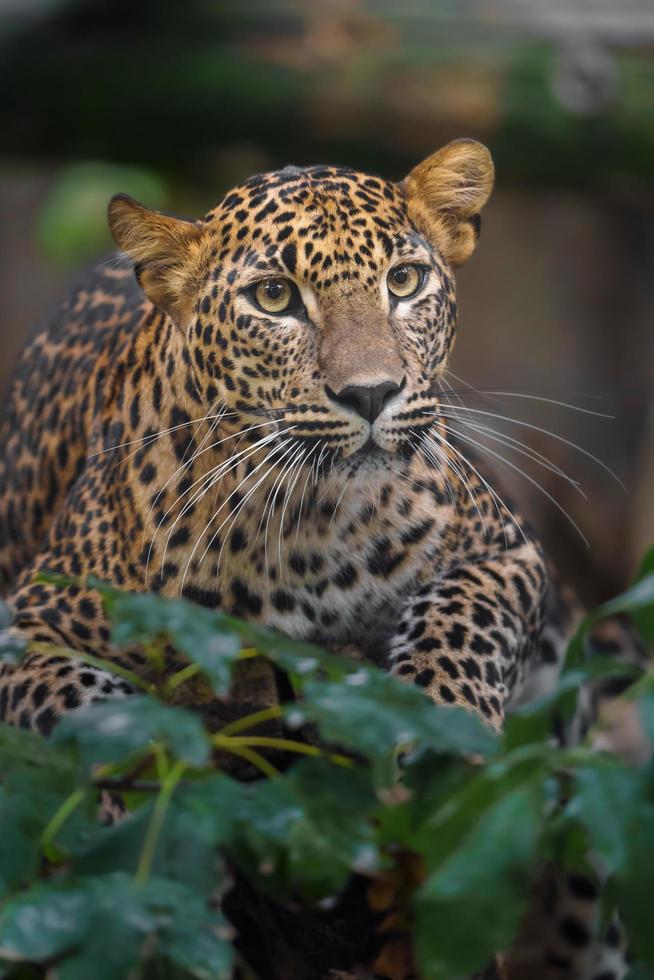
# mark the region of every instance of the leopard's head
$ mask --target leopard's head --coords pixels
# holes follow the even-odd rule
[[[110,201],[109,224],[116,243],[134,260],[140,284],[150,299],[173,319],[185,337],[193,384],[208,409],[220,401],[247,426],[270,424],[278,434],[304,449],[304,461],[368,470],[412,451],[418,433],[433,422],[438,384],[453,346],[457,320],[453,270],[471,255],[479,233],[479,213],[492,191],[493,167],[488,149],[473,140],[456,140],[424,160],[399,184],[341,167],[288,168],[252,178],[226,196],[203,220],[192,224],[151,211],[122,194]]]

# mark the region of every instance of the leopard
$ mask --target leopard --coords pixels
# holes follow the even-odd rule
[[[0,668],[0,718],[48,736],[62,716],[100,700],[130,696],[130,683],[88,662],[57,655],[57,646],[143,670],[143,655],[114,650],[100,598],[84,584],[91,576],[128,590],[179,596],[379,665],[406,682],[416,684],[437,704],[463,706],[498,733],[509,710],[551,685],[580,609],[559,585],[532,528],[500,494],[448,429],[445,377],[457,333],[456,270],[470,258],[480,237],[481,214],[494,186],[494,165],[488,149],[474,139],[458,139],[435,151],[398,182],[339,165],[291,166],[252,177],[228,193],[201,220],[183,220],[147,208],[123,193],[111,198],[107,220],[119,253],[92,269],[28,344],[17,367],[0,430],[0,582],[13,617],[10,632],[29,644],[23,660]],[[620,934],[600,932],[596,890],[573,876],[558,886],[532,976],[593,980],[621,980],[626,971]],[[64,588],[39,576],[44,571],[70,577]]]

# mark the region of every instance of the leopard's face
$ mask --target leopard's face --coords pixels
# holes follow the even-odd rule
[[[117,242],[136,259],[144,291],[174,318],[185,334],[192,385],[208,413],[220,411],[263,445],[273,447],[279,461],[368,473],[412,453],[422,430],[433,424],[439,375],[444,370],[455,336],[456,308],[452,268],[469,256],[476,240],[479,210],[490,193],[493,167],[486,149],[471,141],[457,141],[432,156],[398,184],[341,167],[291,168],[255,177],[227,195],[220,204],[196,225],[149,212],[127,198],[115,198],[110,207],[110,223]]]
[[[324,448],[323,460],[382,463],[385,455],[409,452],[416,432],[433,416],[435,382],[448,357],[454,337],[456,312],[453,277],[445,259],[412,223],[401,186],[347,170],[316,168],[257,177],[230,194],[204,222],[214,254],[198,297],[195,318],[188,331],[190,361],[207,406],[218,400],[253,424],[275,418],[280,432],[315,455]]]

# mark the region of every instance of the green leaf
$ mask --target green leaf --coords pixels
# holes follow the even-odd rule
[[[646,570],[624,593],[600,606],[593,614],[595,618],[611,616],[620,613],[628,613],[647,612],[651,614],[654,609],[654,568],[650,567],[653,560],[650,554],[645,557],[644,566]]]
[[[563,749],[554,751],[550,761],[552,772],[546,776],[543,784],[544,796],[544,811],[547,817],[540,843],[540,860],[549,862],[555,867],[594,876],[596,872],[588,865],[591,852],[587,827],[579,815],[570,763],[561,761],[560,757],[567,750]]]
[[[218,846],[228,834],[222,832],[222,805],[229,806],[228,794],[214,790],[210,793],[201,792],[215,780],[222,784],[227,778],[219,775],[201,781],[187,793],[179,786],[169,807],[159,836],[152,866],[152,876],[166,877],[188,885],[196,894],[209,896],[223,877],[224,872]],[[149,801],[109,828],[96,827],[95,832],[67,851],[75,858],[76,871],[84,875],[103,875],[120,869],[133,874],[136,870],[153,810],[153,802]],[[200,800],[206,800],[206,806],[198,805]]]
[[[116,645],[148,644],[164,636],[180,652],[202,667],[217,694],[225,694],[229,689],[232,666],[242,646],[252,647],[291,675],[300,691],[306,680],[320,673],[336,681],[355,672],[358,666],[342,657],[331,654],[312,644],[295,640],[267,627],[247,622],[223,612],[209,610],[182,599],[169,599],[156,595],[123,592],[90,576],[87,584],[100,592],[107,614],[112,622],[112,639]]]
[[[442,804],[450,800],[454,793],[458,792],[464,784],[479,774],[479,765],[469,759],[443,753],[423,746],[418,746],[403,758],[401,786],[410,794],[411,805],[417,808],[418,813],[423,821]]]
[[[569,645],[566,660],[567,666],[573,666],[583,661],[585,649],[585,640],[594,624],[604,618],[624,613],[631,615],[643,633],[644,638],[649,642],[654,642],[654,548],[646,554],[636,580],[625,592],[603,604],[586,616],[579,625],[576,632]]]
[[[281,780],[261,784],[253,804],[254,813],[251,819],[257,824],[257,814],[264,808],[286,807],[289,821],[283,846],[285,865],[285,885],[290,891],[297,884],[307,898],[319,898],[339,892],[352,872],[370,873],[383,863],[375,841],[375,831],[370,818],[380,807],[371,785],[369,772],[360,768],[344,769],[321,759],[302,760],[293,766],[283,784]],[[261,827],[258,833],[266,832]]]
[[[310,681],[304,686],[303,700],[288,711],[289,723],[303,719],[315,722],[326,739],[365,755],[371,760],[382,762],[393,756],[398,747],[407,748],[413,744],[440,752],[471,753],[490,755],[496,750],[497,739],[478,718],[463,709],[436,705],[418,688],[398,680],[380,671],[360,667],[339,682]]]
[[[83,943],[60,963],[57,970],[57,980],[88,980],[89,976],[96,980],[120,980],[130,975],[133,967],[140,959],[144,936],[154,931],[155,919],[143,905],[143,895],[130,894],[124,887],[118,890],[111,887],[112,882],[98,878],[97,884],[101,887],[93,889],[93,894],[87,894],[87,899],[92,903]]]
[[[363,669],[372,673],[378,671],[372,666],[364,666],[344,657],[330,653],[311,643],[291,639],[280,633],[258,624],[243,624],[239,627],[234,617],[226,617],[227,622],[237,628],[241,628],[243,642],[247,645],[255,648],[291,676],[297,690],[302,691],[306,682],[320,675],[336,682]]]
[[[268,891],[282,894],[297,887],[311,894],[312,898],[322,897],[340,889],[348,877],[348,869],[338,858],[332,862],[323,836],[315,832],[300,803],[284,784],[276,782],[262,783],[252,803],[251,818],[228,848],[242,867],[261,881]]]
[[[4,629],[0,629],[0,660],[13,664],[20,661],[25,652],[27,645],[27,637],[14,630]]]
[[[463,757],[450,756],[419,746],[402,759],[401,782],[380,793],[386,804],[376,816],[379,843],[393,847],[401,844],[413,851],[422,852],[423,829],[429,818],[462,789],[472,777],[478,774],[479,767]],[[434,839],[430,831],[426,831],[429,841]]]
[[[132,753],[145,751],[154,742],[161,742],[167,745],[173,754],[192,765],[199,766],[206,762],[209,756],[210,744],[199,717],[186,710],[167,706],[146,695],[136,695],[121,699],[116,699],[91,705],[65,716],[57,726],[51,738],[55,745],[77,744],[87,768],[95,764],[119,762]]]
[[[519,792],[543,792],[547,771],[546,762],[550,753],[546,746],[515,750],[511,755],[493,760],[484,768],[478,768],[476,774],[467,778],[432,810],[428,810],[405,843],[421,853],[429,870],[436,870],[460,847],[482,817],[505,798]]]
[[[36,801],[31,798],[23,799],[16,797],[4,784],[0,789],[0,895],[4,896],[14,888],[27,882],[36,875],[40,857],[40,844],[38,835],[44,825],[36,815]]]
[[[335,680],[356,672],[360,665],[344,657],[332,654],[311,643],[295,640],[260,624],[246,622],[230,614],[206,609],[186,600],[168,599],[158,595],[126,592],[108,584],[90,575],[84,585],[98,591],[102,598],[105,609],[113,624],[112,639],[117,646],[148,644],[163,638],[169,639],[173,646],[203,668],[213,682],[218,694],[227,690],[232,662],[241,646],[253,647],[291,675],[300,690],[306,680],[321,674]],[[40,571],[38,580],[63,587],[80,585],[79,581],[58,573]]]
[[[241,646],[240,636],[221,622],[221,615],[182,599],[166,599],[158,595],[124,592],[91,579],[88,585],[93,585],[101,593],[106,612],[112,623],[112,640],[119,647],[151,643],[162,638],[167,639],[174,648],[201,667],[216,693],[225,694],[230,688],[231,670]]]
[[[422,886],[416,897],[416,945],[422,978],[433,980],[459,975],[483,966],[498,949],[505,948],[513,939],[527,900],[540,823],[541,796],[534,787],[521,789],[500,800],[485,813],[465,841]]]
[[[0,894],[5,894],[19,886],[24,886],[38,871],[41,859],[41,837],[49,821],[72,791],[75,784],[72,773],[63,773],[57,770],[23,769],[7,773],[0,788]],[[77,809],[65,827],[61,838],[67,842],[82,839],[90,826],[98,826],[88,806]]]
[[[0,722],[0,770],[4,773],[18,768],[39,767],[49,770],[58,770],[62,773],[72,774],[74,770],[74,761],[70,752],[62,747],[55,747],[52,741],[36,732]]]
[[[191,891],[176,897],[174,907],[175,913],[169,925],[160,931],[159,938],[159,949],[169,960],[188,971],[191,975],[199,980],[229,980],[232,976],[232,969],[234,956],[230,940],[233,936],[233,932],[220,913],[211,910]]]
[[[570,815],[581,818],[587,829],[592,848],[602,859],[610,872],[624,866],[629,850],[629,840],[640,819],[645,786],[642,774],[638,770],[625,768],[617,763],[609,767],[580,767],[575,771],[574,776],[577,792],[566,808]]]
[[[306,759],[297,763],[282,777],[244,785],[221,775],[180,789],[171,807],[173,821],[163,829],[161,847],[156,859],[169,861],[174,849],[169,833],[177,826],[196,829],[208,847],[220,845],[242,869],[262,882],[269,891],[284,894],[300,891],[308,900],[339,892],[352,871],[370,871],[382,863],[375,841],[375,830],[371,818],[381,807],[372,789],[369,771],[360,768],[344,769],[321,759]],[[186,874],[179,861],[180,874]],[[154,863],[158,874],[161,865]]]
[[[0,632],[7,629],[11,626],[13,619],[13,615],[9,607],[1,597],[0,599]]]
[[[626,980],[654,980],[654,970],[651,970],[642,965],[637,965],[630,970],[625,979]]]
[[[642,696],[638,699],[637,704],[640,721],[644,731],[651,744],[654,745],[654,692]]]
[[[242,784],[211,768],[210,744],[199,717],[142,695],[98,705],[63,719],[50,740],[0,725],[0,874],[10,895],[0,918],[0,964],[9,962],[12,976],[42,961],[63,980],[123,980],[128,975],[212,978],[230,976],[232,954],[228,927],[214,908],[226,886],[225,858],[259,889],[295,903],[338,895],[353,872],[374,873],[397,848],[417,854],[429,877],[416,896],[416,941],[423,978],[465,976],[511,942],[537,862],[545,856],[566,868],[586,869],[589,850],[608,868],[637,953],[654,964],[649,909],[654,882],[650,868],[654,819],[653,767],[631,769],[607,755],[557,748],[549,738],[551,713],[565,714],[585,679],[615,671],[615,660],[584,659],[550,695],[513,713],[500,740],[466,711],[435,705],[421,691],[370,666],[346,660],[262,627],[182,601],[130,594],[99,584],[121,644],[171,643],[205,671],[217,693],[227,692],[233,663],[242,645],[253,646],[289,675],[300,698],[285,710],[288,724],[316,723],[325,742],[342,745],[367,763],[340,767],[325,757],[303,758],[274,779]],[[125,773],[154,742],[191,766],[153,822],[154,795],[134,794],[135,809],[111,829],[98,826],[89,774],[97,763],[113,762]],[[44,828],[68,798],[78,804],[58,831],[51,855],[66,857],[48,866],[40,848]],[[654,694],[644,694],[639,703],[645,729],[654,735]],[[647,611],[647,597],[631,591],[618,600]]]
[[[502,736],[502,744],[507,752],[524,745],[543,743],[552,735],[554,719],[564,723],[570,721],[576,711],[578,695],[584,684],[591,680],[615,677],[636,679],[642,675],[642,668],[615,657],[593,654],[571,669],[565,670],[554,689],[525,705],[513,710],[506,720]]]
[[[578,692],[587,675],[584,669],[585,665],[564,672],[553,690],[530,702],[513,710],[506,719],[502,735],[502,745],[507,753],[524,745],[544,742],[551,735],[554,715],[567,720],[574,714]]]
[[[7,902],[0,913],[0,957],[10,960],[40,961],[57,955],[83,940],[88,926],[91,910],[84,892],[76,889],[68,889],[52,884],[36,884],[30,891]]]
[[[637,961],[642,958],[649,967],[654,967],[654,932],[652,928],[651,902],[654,891],[654,864],[652,860],[654,817],[654,806],[650,803],[638,807],[636,818],[630,824],[628,836],[625,844],[627,853],[626,859],[617,876],[620,913],[626,927],[630,948],[633,952]],[[616,805],[620,806],[620,801],[616,801]]]
[[[200,980],[225,980],[230,976],[232,954],[224,918],[210,908],[206,900],[185,885],[165,879],[153,878],[144,886],[138,885],[131,876],[120,872],[94,878],[81,879],[73,885],[63,885],[55,881],[34,887],[30,892],[7,904],[0,915],[0,956],[9,960],[41,961],[68,953],[57,968],[57,975],[63,980],[87,980],[90,976],[102,980],[123,980],[142,957],[159,955],[183,967]]]
[[[632,616],[640,633],[645,641],[651,645],[654,645],[654,598],[650,603],[636,609],[632,610]],[[653,581],[654,577],[654,546],[645,555],[642,562],[636,577],[636,584],[645,580]]]

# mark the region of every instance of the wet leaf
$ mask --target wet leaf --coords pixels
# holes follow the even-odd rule
[[[52,742],[37,732],[23,729],[4,723],[0,721],[0,766],[3,772],[20,767],[42,767],[48,769],[57,769],[65,772],[72,773],[74,769],[74,761],[71,754],[59,748],[55,748]]]
[[[539,793],[532,788],[525,788],[506,796],[484,813],[468,837],[427,880],[416,896],[416,940],[420,966],[425,980],[437,980],[481,967],[492,958],[496,950],[505,948],[513,937],[525,906],[541,820]]]
[[[577,792],[573,800],[568,803],[567,810],[571,815],[580,817],[586,826],[593,851],[600,855],[608,870],[612,871],[622,866],[627,858],[630,836],[640,819],[645,787],[641,774],[637,771],[617,765],[604,768],[578,768],[574,776]]]
[[[145,751],[156,741],[168,746],[173,754],[192,765],[202,765],[209,758],[210,744],[199,717],[186,710],[167,706],[146,695],[135,696],[94,704],[65,716],[57,726],[52,737],[54,745],[66,745],[73,743],[79,748],[86,766],[120,761],[132,753]]]
[[[496,750],[497,739],[476,716],[462,709],[436,705],[420,690],[381,672],[361,667],[338,682],[309,681],[303,688],[303,699],[294,710],[317,724],[322,735],[329,740],[379,761],[393,755],[398,747],[407,748],[414,744],[439,752],[472,753],[488,756]]]
[[[92,977],[102,980],[123,980],[144,955],[144,940],[149,937],[152,947],[162,956],[183,967],[201,980],[226,980],[230,976],[232,953],[223,916],[211,909],[205,900],[183,884],[160,878],[152,878],[144,885],[137,884],[131,876],[118,872],[104,876],[82,879],[68,886],[54,882],[36,886],[29,892],[8,903],[0,914],[0,956],[9,960],[44,960],[64,954],[56,974],[64,980],[87,980]]]
[[[37,884],[28,891],[7,902],[0,913],[0,956],[9,960],[23,959],[37,961],[55,956],[82,941],[86,933],[91,912],[86,895],[79,889],[67,889],[47,884]]]
[[[101,593],[106,611],[112,623],[112,640],[118,646],[147,645],[163,638],[169,641],[174,648],[200,666],[217,694],[226,694],[230,686],[231,670],[241,646],[239,634],[226,628],[219,614],[181,599],[165,599],[157,595],[124,592],[98,582],[92,582]]]

